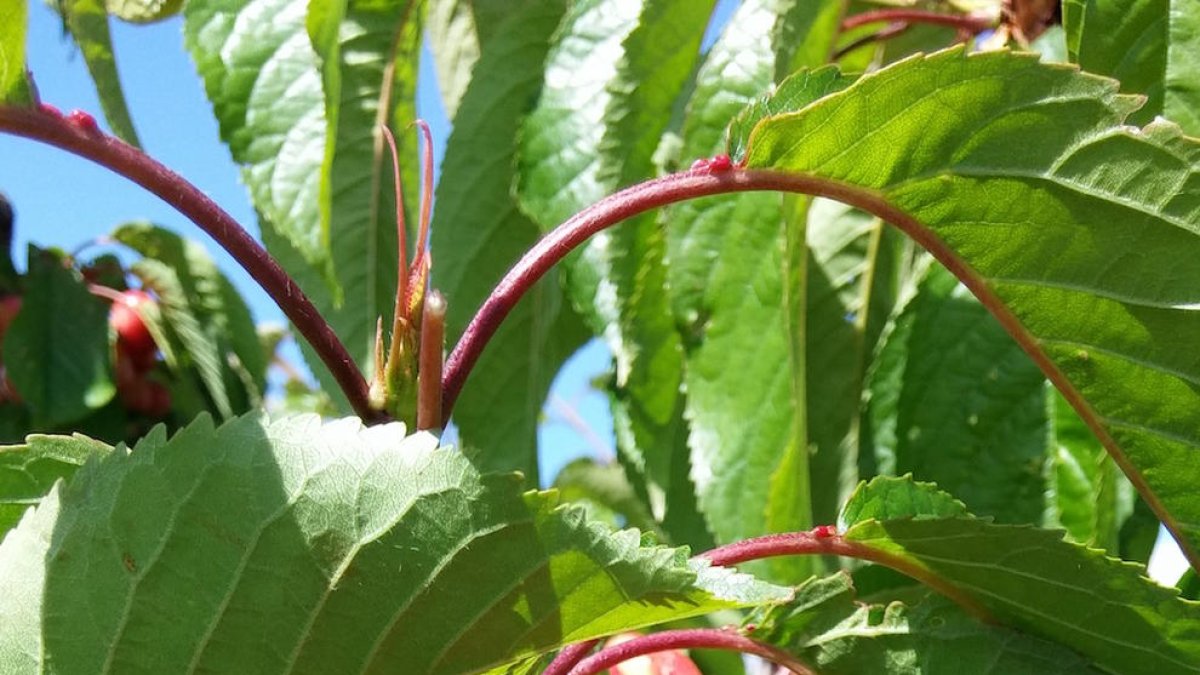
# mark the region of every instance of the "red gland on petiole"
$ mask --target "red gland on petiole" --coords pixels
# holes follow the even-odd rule
[[[96,120],[92,115],[82,110],[74,109],[66,116],[68,123],[86,134],[93,135],[100,133],[100,129]]]
[[[811,532],[814,537],[818,539],[824,539],[836,536],[838,533],[836,526],[830,525],[822,525],[813,528]]]
[[[719,154],[711,158],[701,158],[694,161],[690,168],[691,172],[711,173],[719,173],[731,170],[733,167],[733,163],[729,155],[725,154]]]

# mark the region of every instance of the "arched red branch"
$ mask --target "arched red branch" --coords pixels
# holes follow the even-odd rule
[[[1098,414],[982,277],[921,222],[890,203],[876,191],[807,174],[738,168],[715,171],[704,168],[669,175],[627,188],[581,211],[543,237],[511,268],[471,320],[447,360],[443,378],[443,422],[448,421],[459,392],[486,344],[518,301],[551,267],[593,234],[643,212],[677,202],[721,194],[754,191],[790,192],[830,198],[863,210],[900,229],[931,254],[954,275],[981,301],[1078,413],[1178,543],[1193,567],[1200,570],[1200,555],[1181,534],[1178,523],[1102,423]]]
[[[786,668],[797,675],[815,675],[815,671],[797,658],[778,648],[752,639],[732,630],[706,629],[683,629],[658,632],[642,636],[604,648],[580,661],[568,671],[568,675],[594,675],[625,661],[639,656],[676,649],[713,649],[733,651],[755,655]]]
[[[358,415],[368,421],[381,421],[381,414],[369,407],[367,383],[338,337],[309,299],[271,256],[239,223],[198,188],[148,155],[116,138],[105,134],[95,127],[76,124],[51,109],[0,107],[0,130],[52,145],[93,161],[136,183],[162,199],[191,220],[228,252],[278,305],[300,333],[310,344],[334,377]]]
[[[921,23],[955,28],[971,34],[976,34],[995,27],[996,21],[985,16],[972,15],[950,14],[910,8],[891,8],[869,11],[853,15],[843,20],[841,30],[847,30],[874,23],[903,23],[908,24]]]

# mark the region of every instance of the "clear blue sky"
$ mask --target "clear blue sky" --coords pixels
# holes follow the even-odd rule
[[[27,243],[72,249],[130,220],[149,220],[202,242],[246,298],[257,321],[284,322],[283,315],[266,294],[224,252],[181,215],[149,193],[109,171],[57,149],[13,136],[0,135],[0,191],[6,192],[17,212],[14,260],[23,268]],[[200,187],[257,236],[257,223],[237,168],[219,137],[217,125],[192,62],[183,47],[180,18],[148,26],[132,26],[112,21],[113,39],[119,71],[137,131],[146,151]],[[543,451],[543,477],[552,477],[569,458],[614,447],[605,396],[590,387],[590,380],[607,368],[607,352],[599,343],[592,343],[568,365],[556,383],[538,442]],[[43,2],[29,2],[28,60],[43,100],[65,111],[76,108],[91,112],[103,123],[99,103],[81,55],[62,35],[59,19]],[[429,60],[423,59],[418,102],[420,114],[431,123],[438,162],[450,129],[438,98]],[[300,361],[299,351],[293,347],[284,352],[289,360]],[[582,433],[580,422],[592,431]]]

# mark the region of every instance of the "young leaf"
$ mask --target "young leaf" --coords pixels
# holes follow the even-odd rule
[[[871,673],[919,673],[923,675],[1002,674],[1096,673],[1083,658],[1066,648],[1008,628],[984,624],[936,594],[923,594],[908,602],[896,600],[885,603],[856,601],[854,586],[845,572],[826,577],[809,579],[797,589],[794,600],[772,607],[751,620],[757,627],[752,636],[784,648],[811,663],[824,675]]]
[[[26,55],[27,5],[26,0],[0,0],[0,103],[11,105],[30,105],[33,101],[27,77]]]
[[[65,672],[180,671],[462,673],[512,663],[570,642],[722,609],[785,599],[791,591],[688,559],[684,550],[643,546],[637,531],[614,532],[586,520],[578,508],[558,507],[552,493],[526,493],[516,475],[480,476],[460,453],[438,446],[428,433],[405,437],[401,424],[364,429],[355,418],[324,424],[315,415],[272,421],[252,414],[215,429],[205,416],[168,440],[156,433],[129,452],[116,452],[81,469],[69,485],[58,487],[0,546],[0,655],[16,645],[29,660],[19,673],[48,666]]]
[[[515,140],[521,119],[536,99],[549,42],[565,10],[562,1],[530,3],[507,15],[475,66],[473,78],[464,95],[448,143],[437,190],[437,208],[431,236],[437,259],[433,281],[448,297],[447,339],[454,342],[498,279],[540,235],[537,226],[520,212],[510,191],[514,180]],[[541,282],[516,308],[489,343],[462,394],[453,416],[465,445],[481,449],[478,459],[489,470],[521,469],[532,480],[537,476],[536,431],[540,408],[559,365],[587,338],[583,326],[568,306],[555,278]]]
[[[79,47],[96,88],[105,117],[114,134],[126,142],[136,147],[139,143],[126,103],[116,65],[110,34],[109,19],[104,0],[64,0],[57,5],[63,16],[64,24]]]
[[[747,161],[749,167],[813,175],[837,185],[842,198],[873,208],[914,237],[954,270],[1069,398],[1193,559],[1200,515],[1190,461],[1200,440],[1193,413],[1200,404],[1191,382],[1200,378],[1200,366],[1190,351],[1173,348],[1200,338],[1194,307],[1200,292],[1200,276],[1189,262],[1200,254],[1200,222],[1190,198],[1200,147],[1167,122],[1140,129],[1120,126],[1138,101],[1116,94],[1114,82],[1037,61],[1035,57],[1001,52],[966,55],[957,49],[908,60],[877,72],[799,112],[767,118],[752,133]],[[1138,239],[1138,255],[1131,255],[1130,236]],[[1011,152],[1018,139],[1027,152]],[[994,87],[1001,78],[1013,86]]]
[[[946,509],[953,499],[929,485],[913,483],[910,479],[878,478],[862,486],[848,504],[842,517],[846,540],[875,551],[897,569],[917,569],[1009,625],[1072,648],[1112,673],[1200,672],[1200,604],[1180,599],[1176,590],[1160,587],[1144,576],[1144,567],[1104,556],[1101,552],[1062,541],[1062,533],[1023,526],[998,525]]]
[[[0,447],[0,539],[18,522],[29,507],[40,502],[58,479],[69,479],[86,460],[94,456],[103,456],[113,449],[106,444],[79,436],[69,438],[58,436],[30,435],[25,445]]]
[[[4,336],[3,353],[7,374],[16,390],[32,410],[34,428],[48,429],[78,420],[107,403],[116,393],[109,366],[108,327],[109,303],[90,294],[79,272],[66,266],[62,254],[30,245],[28,259],[28,272],[25,278],[26,291],[20,311]]]
[[[1144,124],[1161,114],[1180,125],[1189,134],[1200,134],[1200,70],[1193,56],[1200,47],[1200,13],[1188,0],[1137,0],[1132,2],[1111,0],[1064,0],[1063,7],[1069,57],[1086,71],[1111,76],[1120,81],[1122,91],[1147,95],[1146,105],[1129,117],[1133,123]]]

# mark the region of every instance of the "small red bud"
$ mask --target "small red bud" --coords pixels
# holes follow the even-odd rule
[[[85,133],[89,134],[99,134],[100,130],[95,118],[90,114],[82,110],[74,109],[67,116],[68,122]]]
[[[823,525],[815,527],[812,531],[812,533],[815,538],[821,539],[833,537],[837,535],[837,530],[836,526],[830,525]]]
[[[709,172],[714,173],[727,171],[732,168],[732,161],[729,155],[725,154],[718,154],[709,160],[707,168]]]

